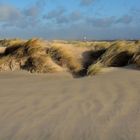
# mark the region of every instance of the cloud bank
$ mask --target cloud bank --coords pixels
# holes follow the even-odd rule
[[[140,38],[140,17],[139,19],[140,10],[135,8],[135,9],[131,8],[127,13],[123,13],[120,15],[109,15],[99,16],[95,14],[95,11],[92,15],[90,10],[89,12],[89,7],[92,6],[96,8],[95,1],[97,0],[79,0],[79,3],[77,3],[77,8],[73,8],[70,6],[69,10],[64,6],[57,5],[48,10],[45,10],[50,6],[48,1],[44,0],[38,0],[34,2],[34,3],[23,8],[19,8],[15,5],[7,4],[0,4],[0,32],[1,30],[0,36],[1,38],[6,37],[20,37],[24,38],[35,37],[40,37],[50,39],[82,39],[86,35],[90,39],[115,39],[122,38],[131,39]],[[86,6],[85,10],[83,10],[82,6]],[[54,0],[59,1],[61,0]]]

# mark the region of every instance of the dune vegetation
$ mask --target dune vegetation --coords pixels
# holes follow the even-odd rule
[[[138,43],[134,41],[116,41],[106,49],[105,53],[94,63],[89,67],[88,71],[88,75],[93,75],[99,72],[104,68],[109,67],[119,67],[128,66],[126,65],[134,64],[138,67],[140,66],[139,63],[139,57],[140,47],[140,43]]]
[[[33,73],[46,73],[63,72],[67,71],[71,73],[75,76],[79,76],[94,75],[101,72],[104,68],[113,67],[121,67],[133,64],[140,69],[140,41],[107,41],[94,41],[90,42],[86,41],[59,41],[57,40],[53,41],[49,41],[38,39],[23,40],[19,39],[14,39],[4,40],[0,40],[0,71],[9,71],[22,70],[26,70]]]

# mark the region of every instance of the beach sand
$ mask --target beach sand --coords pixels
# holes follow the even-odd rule
[[[58,74],[32,74],[23,71],[17,72],[4,72],[0,73],[0,140],[140,140],[140,72],[137,70],[126,68],[117,68],[109,72],[91,77],[79,78],[74,78],[70,75],[66,73]]]

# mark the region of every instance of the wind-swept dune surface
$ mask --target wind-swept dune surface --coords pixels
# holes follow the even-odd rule
[[[108,41],[96,41],[92,42],[86,41],[58,41],[60,40],[49,41],[38,39],[25,40],[17,39],[13,39],[9,40],[0,40],[0,140],[140,140],[140,70],[140,41]]]
[[[4,72],[0,73],[0,140],[140,140],[140,77],[140,73],[138,70],[134,70],[127,68],[117,68],[110,72],[92,77],[89,77],[77,79],[72,78],[72,76],[66,73],[52,74],[32,74],[25,72]]]

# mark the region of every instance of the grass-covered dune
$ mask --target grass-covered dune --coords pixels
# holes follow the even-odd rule
[[[103,55],[94,63],[88,68],[88,73],[89,75],[93,75],[99,72],[104,68],[109,67],[121,67],[126,66],[132,64],[133,64],[137,67],[139,67],[140,57],[139,58],[140,50],[140,43],[137,41],[116,41],[108,47]]]
[[[26,70],[30,72],[41,73],[47,73],[62,72],[67,71],[71,73],[75,76],[95,75],[100,72],[105,68],[112,67],[122,67],[133,63],[136,67],[140,68],[140,41],[114,41],[110,42],[104,41],[85,42],[79,41],[49,41],[38,39],[25,40],[17,39],[12,39],[10,40],[0,40],[0,71],[7,71]]]

